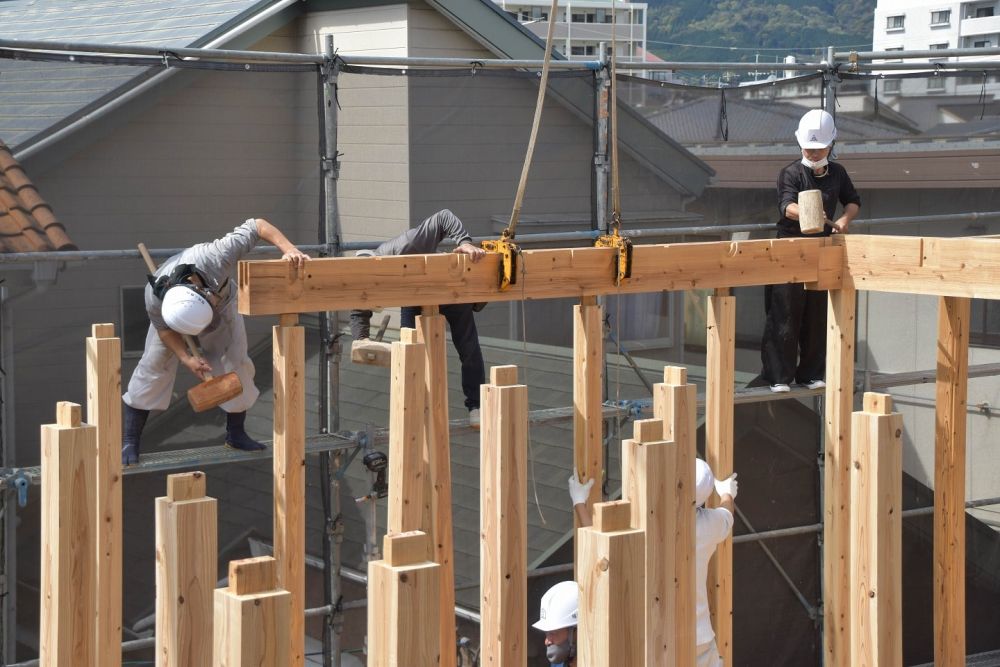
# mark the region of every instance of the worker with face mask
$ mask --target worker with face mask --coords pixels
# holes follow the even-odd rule
[[[765,309],[766,319],[761,348],[762,368],[761,376],[750,385],[768,384],[774,393],[789,392],[792,382],[814,389],[824,387],[825,372],[827,292],[806,290],[802,282],[765,286]],[[802,116],[795,137],[801,149],[800,158],[783,168],[779,175],[777,184],[780,218],[777,224],[777,238],[803,237],[799,222],[798,193],[809,190],[819,190],[822,196],[825,221],[823,231],[811,236],[824,236],[847,233],[850,225],[859,212],[861,200],[845,168],[832,160],[832,152],[837,135],[837,130],[832,116],[824,110],[814,109]],[[841,216],[835,217],[838,204],[842,207]]]
[[[235,371],[243,387],[243,393],[220,405],[227,417],[225,445],[239,450],[256,451],[265,449],[264,445],[250,438],[244,427],[247,412],[260,394],[254,383],[254,366],[247,353],[247,340],[243,319],[237,309],[237,290],[231,279],[238,264],[261,239],[275,246],[282,252],[284,260],[301,269],[308,258],[274,226],[263,218],[251,218],[222,238],[194,246],[166,260],[149,279],[145,292],[145,304],[150,323],[142,356],[132,375],[123,398],[124,406],[122,465],[138,464],[141,434],[151,410],[163,410],[169,407],[179,362],[200,380],[206,379],[205,373],[223,374]],[[197,336],[205,356],[190,354],[181,335]]]
[[[696,579],[696,667],[722,667],[723,663],[718,651],[709,611],[707,587],[708,564],[717,547],[729,534],[733,525],[733,501],[737,494],[738,486],[735,473],[724,480],[716,480],[708,464],[700,458],[695,460],[695,498],[696,504],[695,531],[696,545],[695,549]],[[574,476],[569,479],[569,491],[576,515],[583,526],[591,525],[591,515],[586,504],[594,479],[582,484],[574,471]],[[720,507],[706,509],[705,504],[714,490],[720,498]]]
[[[546,656],[550,664],[556,667],[576,667],[576,633],[578,618],[579,585],[574,581],[563,581],[550,588],[543,596],[541,601],[539,619],[532,627],[545,632]]]

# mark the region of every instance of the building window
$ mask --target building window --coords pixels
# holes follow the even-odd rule
[[[949,43],[947,42],[942,43],[930,44],[929,47],[930,50],[943,50],[949,48]]]
[[[121,313],[122,353],[124,357],[135,358],[141,356],[145,345],[145,340],[150,323],[145,308],[145,285],[136,287],[122,287],[120,297]]]
[[[905,15],[887,16],[887,31],[899,31],[904,30],[904,25]]]
[[[991,40],[977,40],[973,42],[973,48],[991,48],[992,44]]]
[[[901,89],[901,79],[886,79],[883,86],[883,90],[885,94],[898,94]]]
[[[979,346],[1000,348],[1000,301],[979,299],[972,299],[971,307],[970,343]]]
[[[975,8],[975,13],[974,18],[981,18],[990,17],[994,16],[994,6],[988,6],[986,7],[979,7]]]
[[[933,76],[927,79],[927,92],[939,92],[945,90],[945,78],[938,76]]]
[[[931,26],[946,26],[950,24],[950,10],[931,11]]]
[[[587,46],[571,46],[571,55],[582,56],[591,56],[595,54],[595,48],[592,44]]]

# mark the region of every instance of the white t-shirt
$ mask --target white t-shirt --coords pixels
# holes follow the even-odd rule
[[[696,580],[697,584],[696,603],[697,624],[696,629],[696,645],[701,645],[711,641],[715,636],[711,623],[707,592],[707,570],[709,561],[716,548],[729,534],[734,522],[732,513],[724,508],[713,508],[697,507],[696,512]]]

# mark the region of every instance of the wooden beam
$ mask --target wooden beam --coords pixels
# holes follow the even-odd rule
[[[573,387],[574,417],[574,466],[582,482],[592,479],[596,480],[590,491],[587,503],[588,509],[602,500],[603,436],[602,396],[604,355],[603,350],[603,309],[591,298],[584,303],[573,307],[574,335],[574,383]]]
[[[707,311],[707,347],[705,409],[705,426],[706,460],[717,479],[725,479],[733,473],[734,462],[733,435],[735,380],[736,300],[732,296],[718,293],[708,296]],[[725,666],[733,667],[733,611],[732,604],[733,584],[732,537],[730,533],[717,547],[708,567],[707,590],[718,649]],[[718,497],[712,493],[711,506],[718,506]]]
[[[663,440],[663,419],[651,419],[635,421],[633,439],[625,439],[622,446],[623,496],[631,506],[631,525],[645,532],[644,564],[645,580],[645,667],[665,667],[670,664],[669,657],[675,631],[671,615],[675,604],[675,556],[673,542],[676,531],[677,510],[673,490],[676,484],[676,444]]]
[[[852,595],[851,665],[859,667],[902,667],[902,414],[892,412],[891,396],[885,394],[865,393],[863,411],[852,414],[851,526],[850,588]]]
[[[423,344],[425,352],[425,400],[427,408],[427,417],[425,421],[425,442],[423,448],[428,479],[430,513],[429,536],[434,550],[432,560],[441,566],[439,580],[440,589],[438,593],[441,667],[454,667],[456,656],[454,649],[456,643],[452,506],[447,358],[445,332],[445,317],[439,314],[429,314],[427,309],[416,320],[417,341]]]
[[[96,511],[94,524],[97,528],[95,548],[97,569],[95,583],[97,612],[96,617],[95,664],[110,667],[119,667],[121,663],[122,573],[122,491],[121,458],[122,426],[121,413],[121,341],[114,335],[114,324],[93,324],[91,336],[86,339],[87,361],[87,422],[97,428],[96,459]]]
[[[675,536],[673,540],[675,569],[674,584],[674,604],[672,612],[673,632],[673,653],[670,664],[679,666],[695,664],[696,636],[696,574],[695,551],[696,547],[694,478],[696,453],[696,386],[687,382],[686,368],[669,366],[664,368],[664,382],[654,386],[654,416],[663,421],[664,438],[675,445],[676,469],[673,504],[676,512]]]
[[[41,426],[41,581],[39,657],[41,667],[63,667],[67,665],[95,667],[96,564],[96,536],[95,449],[97,445],[97,428],[81,423],[80,405],[60,401],[57,407],[57,423]]]
[[[521,250],[517,289],[500,292],[497,280],[499,255],[489,255],[477,263],[458,253],[357,258],[324,258],[311,260],[302,277],[290,274],[286,261],[276,260],[242,261],[239,265],[239,311],[245,315],[273,315],[278,313],[362,309],[430,303],[442,304],[588,296],[800,282],[816,282],[819,278],[819,248],[832,244],[831,240],[801,238],[635,246],[633,256],[632,277],[617,287],[611,278],[616,252],[612,249],[592,248]]]
[[[481,501],[480,505],[481,545],[481,621],[480,662],[484,665],[526,665],[527,591],[527,474],[528,398],[526,385],[481,385]],[[491,368],[491,382],[516,382],[516,367]]]
[[[233,667],[264,665],[284,667],[292,664],[291,610],[292,604],[291,595],[286,591],[277,588],[276,578],[281,569],[271,557],[262,557],[230,562],[229,587],[214,590],[214,665]]]
[[[290,593],[290,602],[288,635],[290,643],[289,656],[293,667],[304,665],[304,640],[305,580],[304,562],[305,548],[305,377],[304,327],[294,325],[273,327],[274,447],[273,469],[274,483],[274,555],[278,565],[276,586]]]
[[[594,526],[579,529],[578,535],[581,543],[579,620],[577,637],[578,647],[578,664],[590,667],[618,667],[624,665],[643,666],[645,658],[644,599],[635,593],[644,589],[644,531],[630,527],[631,509],[627,501],[594,504]]]
[[[429,526],[424,526],[425,516],[424,508],[427,482],[423,456],[426,399],[425,372],[425,348],[423,344],[398,341],[392,344],[389,446],[389,477],[391,481],[388,502],[388,533],[397,533],[419,530],[429,530]],[[403,332],[415,337],[415,331],[405,328]]]
[[[828,299],[824,453],[824,572],[824,646],[825,664],[834,665],[848,664],[851,650],[849,572],[850,544],[850,433],[854,394],[854,372],[856,293],[853,289],[830,290]]]
[[[217,573],[217,501],[205,496],[205,474],[200,472],[169,475],[167,496],[156,498],[155,505],[156,560],[156,667],[211,667],[213,647],[213,598]]]
[[[862,234],[836,235],[833,242],[844,246],[846,269],[844,284],[859,290],[994,299],[1000,298],[1000,239],[885,236]]]
[[[439,665],[439,607],[435,599],[438,594],[440,565],[426,560],[420,555],[428,553],[431,548],[424,533],[415,530],[417,537],[412,533],[387,534],[384,538],[384,554],[393,555],[393,560],[371,561],[368,566],[368,667],[398,667],[404,665]],[[392,542],[406,540],[407,546],[395,549]]]
[[[965,665],[965,571],[966,543],[965,534],[967,390],[970,302],[968,298],[942,297],[939,301],[935,436],[934,567],[934,593],[935,665],[948,666]]]

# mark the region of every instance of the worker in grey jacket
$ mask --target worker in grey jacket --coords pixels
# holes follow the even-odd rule
[[[472,243],[472,239],[457,216],[449,210],[445,209],[434,214],[417,226],[371,250],[358,251],[357,256],[380,256],[426,254],[435,253],[439,244],[447,237],[458,243],[454,252],[468,255],[474,263],[486,255],[483,249]],[[479,426],[480,385],[485,383],[485,369],[474,317],[475,306],[471,304],[453,304],[440,306],[440,313],[445,317],[451,331],[453,343],[458,353],[462,368],[462,386],[471,426]],[[350,316],[351,332],[356,344],[369,338],[372,310],[353,310]],[[420,307],[402,307],[401,312],[401,326],[414,328],[416,315],[420,314]]]
[[[286,260],[300,269],[308,258],[275,227],[266,220],[250,218],[221,239],[196,245],[168,259],[151,278],[145,292],[145,303],[150,322],[142,358],[132,375],[123,398],[125,413],[123,432],[122,465],[138,463],[141,433],[151,410],[164,410],[169,406],[179,361],[200,380],[205,380],[205,373],[223,374],[236,371],[244,392],[219,406],[227,413],[226,445],[245,451],[258,451],[266,447],[248,436],[244,428],[246,413],[260,394],[254,383],[254,366],[247,353],[246,333],[242,317],[237,311],[237,290],[231,279],[238,263],[261,240],[276,246]],[[183,342],[182,334],[197,336],[205,357],[192,355]]]

